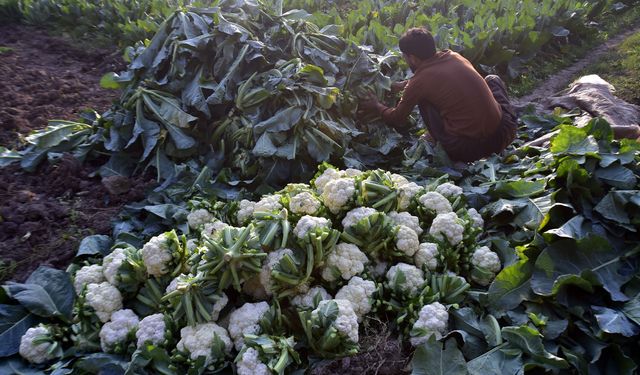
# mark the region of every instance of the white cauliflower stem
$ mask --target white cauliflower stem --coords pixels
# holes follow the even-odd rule
[[[410,228],[415,231],[418,236],[422,234],[423,230],[420,224],[419,218],[416,216],[414,216],[407,212],[394,212],[396,211],[386,214],[396,225],[403,225]]]
[[[412,256],[418,251],[420,243],[418,236],[415,231],[408,227],[400,224],[398,230],[396,234],[396,248],[408,256]]]
[[[438,265],[438,261],[437,257],[439,252],[437,244],[433,243],[421,243],[418,251],[414,256],[415,265],[421,268],[424,266],[430,271],[435,271]]]
[[[246,303],[241,307],[230,314],[229,329],[229,333],[234,343],[236,350],[241,350],[244,345],[244,334],[260,334],[260,327],[259,323],[263,316],[269,309],[269,305],[265,302],[260,302],[258,303]]]
[[[146,317],[141,320],[138,325],[138,330],[136,331],[137,345],[138,348],[142,347],[146,342],[155,345],[159,345],[163,343],[165,336],[166,325],[163,314],[158,313]]]
[[[214,344],[216,337],[224,343],[224,349],[225,353],[229,354],[232,348],[232,344],[230,339],[226,330],[214,323],[208,323],[204,324],[199,324],[194,327],[188,326],[181,329],[180,334],[181,338],[177,345],[178,350],[189,353],[191,359],[194,360],[201,356],[205,357],[208,364],[211,360],[211,350]]]
[[[429,232],[433,237],[439,240],[443,240],[446,238],[451,245],[455,245],[459,243],[463,240],[464,226],[458,221],[460,221],[455,212],[448,212],[450,213],[438,214],[433,222]]]
[[[103,274],[103,267],[95,264],[93,265],[83,267],[76,272],[74,279],[74,286],[75,290],[78,295],[81,293],[85,285],[96,283],[100,283],[106,280]]]
[[[237,362],[237,375],[269,375],[272,373],[266,365],[261,361],[259,357],[259,353],[256,349],[252,348],[248,348]]]
[[[343,243],[339,243],[335,248],[328,256],[326,260],[325,267],[322,272],[322,278],[327,281],[334,281],[341,277],[345,280],[348,280],[352,277],[364,271],[364,265],[370,261],[365,254],[354,244]]]
[[[331,223],[328,219],[321,217],[317,217],[305,215],[298,221],[293,231],[294,235],[302,240],[306,236],[308,232],[317,228],[331,228]]]
[[[327,304],[332,302],[332,301],[336,303],[338,307],[338,315],[333,324],[337,331],[356,344],[359,339],[358,328],[359,330],[358,320],[357,316],[350,301],[341,299],[335,299],[333,300],[329,300],[321,301],[317,308],[312,313],[313,318],[319,315],[319,310],[323,308]]]
[[[102,326],[99,334],[101,343],[101,347],[104,352],[111,352],[116,345],[121,343],[125,343],[129,334],[137,329],[139,322],[138,316],[131,309],[127,309],[123,310],[120,310],[113,313],[110,321]]]
[[[360,277],[356,276],[349,280],[349,283],[341,288],[336,295],[336,300],[346,300],[350,301],[355,312],[358,317],[358,321],[361,321],[364,316],[372,310],[372,297],[376,289],[375,283],[369,280],[365,280]]]
[[[416,294],[425,281],[423,271],[416,267],[405,263],[399,263],[389,268],[387,272],[386,277],[389,284],[393,286],[395,290],[401,293],[412,295]]]
[[[463,189],[451,183],[447,182],[440,185],[436,188],[436,192],[437,192],[446,197],[454,199],[463,194]]]
[[[353,179],[345,178],[340,178],[335,180],[332,180],[325,185],[322,194],[322,199],[325,205],[332,213],[337,214],[352,200],[355,192],[355,185]]]
[[[49,354],[49,350],[51,347],[52,343],[46,342],[36,344],[33,342],[43,336],[47,336],[50,334],[49,329],[43,326],[36,326],[28,329],[25,334],[21,337],[19,349],[19,352],[21,356],[30,362],[36,364],[41,364],[57,357],[53,354]]]
[[[367,207],[358,207],[348,212],[342,221],[342,224],[345,229],[352,226],[356,225],[359,221],[372,215],[378,211],[374,209]]]
[[[145,244],[141,250],[141,255],[148,272],[150,275],[159,277],[168,273],[169,271],[168,267],[173,258],[172,253],[167,238],[165,234],[161,234],[161,235],[153,237]]]
[[[325,300],[332,299],[332,296],[321,286],[316,286],[309,289],[306,293],[298,295],[292,298],[291,303],[295,306],[303,308],[307,308],[311,309],[315,307],[314,302],[316,295],[320,295],[320,300]]]
[[[448,321],[449,316],[445,306],[437,302],[436,302],[423,306],[419,313],[419,319],[414,323],[410,341],[413,346],[417,346],[427,342],[432,335],[434,335],[436,339],[440,339],[447,333]]]
[[[207,223],[212,221],[214,218],[212,214],[208,210],[204,209],[198,209],[193,211],[187,215],[187,221],[190,228],[195,229],[199,228]]]
[[[452,207],[450,202],[441,194],[437,192],[428,192],[419,197],[419,201],[423,207],[429,210],[433,211],[437,214],[447,213],[452,211]]]
[[[118,286],[117,277],[120,268],[122,264],[126,258],[126,253],[125,249],[120,248],[116,248],[108,255],[103,259],[103,272],[104,276],[108,282],[115,286]]]
[[[308,192],[301,192],[290,198],[289,207],[292,213],[299,214],[312,215],[318,211],[321,206],[321,202],[312,194]]]
[[[87,286],[86,303],[93,308],[100,321],[105,322],[109,321],[112,314],[122,308],[122,296],[118,289],[114,286],[107,282],[103,282],[98,284],[90,284]]]

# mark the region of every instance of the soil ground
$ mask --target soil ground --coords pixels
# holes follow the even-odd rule
[[[66,157],[56,164],[42,166],[33,174],[23,172],[15,165],[0,170],[0,280],[23,280],[41,264],[62,268],[66,267],[75,253],[80,240],[89,234],[110,234],[111,222],[125,203],[139,200],[144,197],[145,178],[139,178],[131,182],[132,189],[122,195],[111,196],[98,178],[88,177],[96,165],[81,165],[72,157]],[[0,145],[13,149],[20,144],[20,138],[31,131],[45,127],[49,119],[77,120],[78,114],[88,107],[100,112],[109,108],[119,92],[100,89],[99,78],[105,73],[124,68],[124,63],[114,51],[88,51],[77,48],[63,39],[48,36],[45,32],[19,25],[0,26],[0,110]]]

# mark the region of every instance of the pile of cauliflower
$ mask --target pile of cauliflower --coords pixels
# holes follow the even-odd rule
[[[195,206],[187,218],[189,232],[179,236],[174,230],[152,237],[140,249],[118,245],[104,258],[81,259],[84,263],[72,268],[72,281],[76,294],[76,315],[67,331],[73,345],[98,348],[107,353],[148,358],[145,371],[154,372],[152,351],[160,351],[170,358],[170,368],[179,374],[194,366],[212,371],[231,366],[240,374],[283,373],[283,364],[291,369],[302,364],[298,352],[329,358],[351,355],[357,352],[361,324],[367,317],[376,315],[385,301],[396,300],[399,307],[420,304],[410,312],[403,310],[408,342],[418,346],[433,336],[439,339],[448,333],[449,311],[455,307],[444,302],[446,296],[435,297],[426,294],[431,277],[454,272],[476,287],[486,287],[501,269],[501,260],[487,242],[482,245],[483,219],[475,209],[467,208],[462,189],[450,182],[440,181],[427,185],[410,182],[402,176],[383,171],[339,170],[325,164],[311,184],[291,184],[279,192],[264,196],[255,201],[245,200],[214,206],[205,202]],[[28,330],[20,342],[20,355],[32,364],[47,364],[60,357],[60,351],[47,350],[57,338],[51,336],[46,324]],[[51,340],[36,339],[44,335]]]

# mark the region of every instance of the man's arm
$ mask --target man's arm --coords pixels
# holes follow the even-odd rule
[[[383,120],[389,125],[395,128],[402,128],[406,123],[406,121],[413,109],[419,102],[419,93],[411,79],[405,84],[405,91],[398,105],[394,108],[385,106],[385,105],[379,102],[372,94],[361,103],[360,107],[366,111],[374,112],[380,115]]]

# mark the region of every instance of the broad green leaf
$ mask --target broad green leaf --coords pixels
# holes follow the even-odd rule
[[[600,306],[592,306],[596,320],[601,330],[610,334],[620,334],[626,337],[632,337],[640,334],[640,326],[630,321],[622,311]]]
[[[456,341],[449,339],[444,344],[444,349],[442,343],[436,340],[433,334],[427,342],[417,347],[412,360],[413,375],[463,375],[467,374],[467,367],[462,352],[458,349]]]
[[[496,277],[490,286],[488,296],[489,302],[494,309],[501,311],[508,311],[514,309],[522,302],[532,298],[531,283],[531,279],[534,267],[534,263],[528,259],[524,259],[504,268]]]
[[[557,241],[545,249],[538,257],[535,264],[535,268],[531,282],[531,287],[535,293],[544,296],[554,296],[564,284],[574,284],[586,290],[591,290],[592,282],[600,283],[610,294],[612,299],[616,301],[626,301],[630,299],[622,293],[620,289],[633,276],[622,274],[619,271],[624,265],[621,255],[613,249],[607,240],[594,234],[581,240],[563,239]]]
[[[116,73],[112,72],[104,74],[100,80],[100,85],[102,88],[109,89],[117,89],[121,88],[120,83],[115,79],[118,77]]]
[[[20,305],[0,305],[0,357],[6,357],[18,353],[21,338],[26,332],[30,328],[36,325],[38,321],[37,317]]]
[[[502,330],[502,336],[504,340],[508,342],[510,346],[514,346],[530,356],[535,363],[543,366],[549,369],[567,369],[569,365],[566,360],[548,352],[543,343],[542,336],[539,331],[528,326],[522,326],[518,327],[504,327]]]
[[[0,373],[8,375],[42,375],[43,371],[42,370],[32,366],[25,360],[18,356],[12,356],[14,357],[4,358],[0,361]]]
[[[638,374],[636,370],[638,366],[634,359],[637,360],[637,356],[632,353],[628,353],[632,356],[630,357],[622,350],[620,346],[616,344],[613,344],[604,350],[598,361],[589,365],[589,373],[593,374],[610,375],[608,374],[623,375],[633,375]]]
[[[523,374],[523,363],[521,354],[514,355],[505,353],[500,348],[496,348],[468,362],[467,365],[469,375],[518,375]]]
[[[70,319],[75,295],[69,276],[66,272],[42,266],[31,274],[24,284],[9,282],[3,287],[10,296],[20,302],[23,306],[36,315],[44,317],[59,317],[65,319]]]
[[[596,140],[584,130],[571,125],[561,125],[559,133],[551,141],[551,145],[550,149],[553,154],[574,155],[586,155],[591,154],[596,155],[599,150]]]
[[[96,255],[100,255],[105,256],[109,254],[112,243],[111,237],[106,235],[91,235],[83,239],[80,244],[76,256],[80,256],[87,255],[91,256]]]
[[[38,148],[43,149],[50,148],[58,145],[65,141],[69,140],[72,135],[79,132],[91,129],[91,125],[71,121],[59,120],[50,120],[48,125],[44,130],[33,133],[25,138],[28,143],[36,145]]]
[[[22,153],[14,150],[10,150],[4,147],[0,146],[0,168],[3,168],[15,162],[16,162],[20,161],[22,157]]]
[[[519,180],[515,181],[499,181],[494,188],[494,193],[503,198],[522,198],[534,196],[544,192],[546,184],[547,183],[543,180],[534,181]]]
[[[619,189],[632,189],[636,187],[637,181],[634,173],[629,169],[618,164],[615,164],[606,168],[597,169],[595,172],[595,176],[599,178],[608,184]]]
[[[627,208],[630,204],[640,209],[640,190],[628,190],[626,191],[611,191],[596,205],[595,210],[604,217],[615,222],[628,230],[635,232],[637,231],[636,227],[631,224],[631,219],[628,214],[632,212]]]
[[[273,133],[286,131],[294,127],[300,120],[304,113],[303,109],[296,107],[287,107],[266,120],[254,125],[253,130],[256,135],[260,135],[265,132]]]
[[[98,353],[90,354],[83,357],[76,362],[75,368],[93,374],[123,374],[126,370],[128,366],[128,362],[122,357],[114,354]]]
[[[129,177],[132,173],[135,167],[135,160],[128,155],[123,153],[115,153],[117,154],[112,154],[108,162],[99,168],[97,173],[102,177],[117,176]]]
[[[578,240],[586,238],[592,234],[592,228],[589,221],[585,219],[582,215],[577,215],[571,219],[559,228],[549,230],[544,233],[547,234],[551,234],[561,238],[578,239]]]
[[[634,298],[625,303],[622,308],[622,311],[626,316],[640,326],[640,294],[637,294]]]

